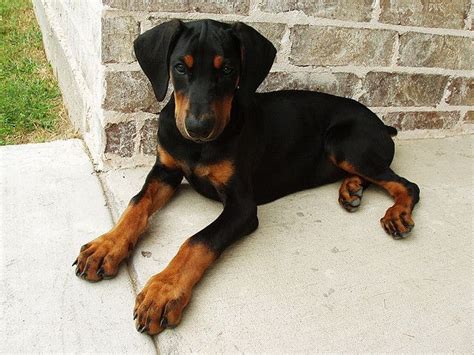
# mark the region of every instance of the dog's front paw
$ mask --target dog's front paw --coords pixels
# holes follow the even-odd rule
[[[81,247],[79,256],[73,264],[73,266],[76,265],[76,275],[88,281],[94,282],[113,277],[117,274],[120,263],[128,256],[129,246],[125,243],[121,241],[117,241],[111,234],[106,234],[86,244]]]
[[[136,319],[136,329],[140,332],[146,332],[151,335],[157,334],[168,327],[174,327],[180,322],[183,310],[189,302],[191,297],[192,287],[181,281],[180,280],[179,274],[172,274],[168,272],[163,272],[152,277],[137,297],[134,312],[134,319]]]

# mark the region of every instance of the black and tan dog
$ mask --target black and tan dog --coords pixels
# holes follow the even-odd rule
[[[231,243],[255,230],[258,226],[257,205],[269,202],[294,192],[343,179],[339,192],[339,203],[350,212],[359,206],[364,188],[370,183],[382,186],[396,201],[381,220],[384,230],[395,238],[402,238],[413,228],[412,211],[419,198],[419,187],[396,174],[389,168],[394,155],[394,144],[391,137],[397,133],[394,128],[386,126],[366,107],[353,100],[310,91],[282,91],[260,94],[254,93],[270,70],[276,54],[274,46],[254,29],[242,23],[231,25],[208,20],[184,23],[174,19],[148,31],[136,38],[134,46],[138,62],[150,81],[158,100],[164,100],[170,77],[174,88],[173,96],[160,114],[156,163],[150,172],[141,191],[135,196],[113,229],[82,247],[77,261],[76,274],[85,280],[96,281],[117,275],[119,266],[127,257],[146,228],[150,216],[170,199],[184,177],[201,194],[224,203],[223,211],[214,222],[188,239],[164,270],[151,278],[137,298],[134,314],[138,331],[154,334],[179,323],[183,310],[190,300],[193,287],[201,278],[206,270]]]

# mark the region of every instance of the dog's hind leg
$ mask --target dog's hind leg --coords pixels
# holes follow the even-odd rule
[[[334,127],[327,135],[326,142],[326,151],[328,159],[335,165],[351,175],[343,182],[340,191],[340,203],[353,207],[350,203],[357,205],[358,201],[359,187],[364,181],[376,184],[386,190],[394,198],[395,204],[387,210],[385,215],[380,221],[385,231],[396,239],[404,238],[412,229],[414,225],[412,217],[412,212],[415,205],[419,200],[420,191],[417,185],[396,174],[390,167],[394,152],[394,144],[386,131],[381,131],[375,126],[342,126]]]
[[[414,222],[412,218],[412,212],[415,205],[419,200],[419,195],[420,191],[418,186],[404,178],[397,175],[388,167],[378,174],[368,175],[346,160],[336,160],[333,157],[332,159],[337,166],[345,171],[358,176],[365,180],[369,181],[385,189],[394,199],[395,203],[386,212],[384,217],[380,221],[385,231],[396,239],[404,238],[410,232],[414,226]]]

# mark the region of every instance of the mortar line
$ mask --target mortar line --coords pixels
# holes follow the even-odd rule
[[[460,76],[470,78],[474,77],[474,72],[470,70],[464,70],[433,67],[421,67],[399,66],[363,66],[349,65],[327,66],[313,66],[309,65],[305,66],[298,66],[293,64],[287,65],[283,65],[280,63],[275,63],[272,68],[271,72],[289,71],[292,72],[309,72],[313,73],[324,72],[342,72],[358,74],[364,76],[369,72],[384,72],[402,74],[412,74],[435,75],[456,76]]]
[[[470,31],[472,26],[473,17],[474,11],[474,0],[471,0],[470,5],[469,12],[468,10],[467,16],[464,22],[465,22],[465,24],[464,29]]]
[[[363,29],[396,31],[402,34],[408,32],[413,32],[436,35],[447,35],[461,37],[474,38],[474,32],[466,29],[459,29],[402,25],[368,21],[353,21],[347,20],[326,18],[307,15],[300,11],[293,11],[274,13],[266,12],[256,9],[245,15],[239,14],[192,13],[174,12],[158,12],[128,11],[128,14],[134,16],[137,20],[141,21],[149,17],[164,18],[179,18],[183,20],[210,19],[225,21],[234,21],[272,23],[284,23],[292,25],[311,25],[321,27],[325,27],[330,26],[335,27],[358,28]]]
[[[378,23],[381,12],[380,0],[373,0],[373,2],[371,8],[371,18],[369,22],[372,23]]]
[[[96,166],[93,162],[92,156],[90,151],[88,147],[85,143],[83,139],[80,139],[82,145],[86,153],[93,168],[93,172],[96,176],[99,182],[101,189],[102,195],[105,201],[111,223],[114,225],[117,221],[119,217],[119,212],[117,208],[112,206],[118,205],[114,198],[103,177],[104,172],[96,169]],[[126,268],[128,276],[133,293],[135,297],[138,295],[138,291],[136,274],[131,262],[130,264],[127,259]],[[148,336],[151,340],[154,348],[157,355],[161,355],[159,351],[158,345],[153,336]]]
[[[390,72],[404,74],[414,74],[460,76],[470,78],[474,78],[474,74],[473,70],[454,69],[435,67],[393,66],[366,66],[348,65],[320,66],[308,65],[300,66],[290,63],[287,57],[286,60],[282,60],[273,64],[271,72],[279,72],[283,71],[294,72],[309,72],[313,73],[324,72],[343,72],[352,73],[364,76],[369,72]],[[106,72],[119,71],[141,71],[137,61],[132,63],[118,63],[108,64],[104,67]],[[283,53],[283,49],[286,44],[283,42],[279,54]],[[282,38],[282,43],[285,38],[286,32]],[[289,26],[287,30],[292,30]],[[291,42],[287,44],[291,47]]]
[[[393,47],[393,55],[391,59],[391,65],[392,69],[398,67],[398,63],[400,55],[400,35],[401,34],[397,33],[394,40]]]
[[[111,217],[113,224],[115,224],[119,217],[119,212],[117,208],[118,203],[115,199],[112,193],[108,187],[103,177],[103,173],[97,172],[96,174],[100,183],[102,190],[103,195],[106,202],[107,208]],[[137,275],[130,258],[126,262],[126,269],[132,289],[135,299],[139,293]],[[157,342],[153,336],[146,335],[150,339],[157,355],[161,355],[160,354]]]
[[[440,100],[440,101],[436,107],[440,107],[441,108],[445,106],[449,106],[448,102],[447,101],[449,97],[452,93],[450,89],[449,89],[454,79],[454,77],[452,76],[450,76],[447,81],[444,89],[443,94]]]
[[[463,105],[456,105],[442,106],[439,105],[435,106],[386,106],[388,107],[382,106],[367,106],[372,110],[376,111],[391,112],[452,112],[457,111],[468,110],[473,108],[473,106]]]

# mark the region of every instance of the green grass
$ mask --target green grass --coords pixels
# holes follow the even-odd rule
[[[31,0],[0,0],[0,145],[45,141],[70,135],[72,131],[63,106],[60,91],[44,53],[41,34],[32,9]]]

